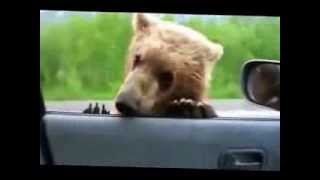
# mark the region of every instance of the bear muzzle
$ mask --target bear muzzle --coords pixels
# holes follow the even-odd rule
[[[138,113],[138,105],[136,101],[131,95],[132,94],[128,93],[122,92],[124,93],[119,94],[117,98],[116,97],[115,105],[118,111],[123,115],[130,116],[137,115]]]

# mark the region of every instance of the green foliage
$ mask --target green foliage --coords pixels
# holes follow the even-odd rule
[[[130,16],[126,14],[112,13],[101,13],[90,19],[79,16],[74,16],[65,23],[53,24],[49,24],[42,29],[40,35],[40,80],[44,91],[44,95],[47,100],[86,99],[112,99],[115,95],[122,82],[123,78],[124,62],[132,33],[131,22]],[[224,56],[218,63],[212,75],[213,79],[211,89],[209,92],[210,97],[219,98],[237,98],[241,97],[240,84],[240,79],[241,67],[245,61],[254,58],[275,59],[280,60],[280,21],[278,17],[270,20],[255,20],[239,17],[233,17],[226,21],[220,23],[210,20],[205,21],[199,17],[194,17],[181,23],[193,28],[205,34],[210,40],[221,43],[224,47]],[[163,19],[174,21],[174,16],[168,15],[163,17]]]

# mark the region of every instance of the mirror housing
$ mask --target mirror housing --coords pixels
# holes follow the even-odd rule
[[[271,108],[280,111],[280,61],[272,60],[254,59],[248,61],[243,65],[242,70],[241,85],[243,93],[247,100],[256,104]]]

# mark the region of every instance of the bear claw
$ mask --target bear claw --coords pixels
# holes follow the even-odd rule
[[[169,106],[167,111],[167,115],[170,116],[174,117],[191,118],[209,118],[218,117],[216,113],[212,107],[208,104],[201,102],[197,102],[190,99],[183,98],[181,99],[172,101]]]
[[[89,103],[89,105],[85,110],[84,109],[82,113],[87,114],[110,114],[110,111],[107,111],[104,104],[102,104],[102,108],[100,108],[98,103],[96,103],[94,108],[92,107],[92,103]]]

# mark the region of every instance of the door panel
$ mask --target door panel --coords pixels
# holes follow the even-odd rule
[[[218,118],[214,120],[177,119],[155,118],[135,118],[129,119],[118,117],[109,117],[97,115],[83,115],[56,113],[50,113],[44,116],[47,127],[47,131],[55,163],[59,165],[81,165],[104,166],[127,167],[151,167],[174,168],[217,169],[220,160],[224,158],[226,153],[233,150],[247,151],[257,150],[263,152],[263,161],[261,164],[263,170],[280,170],[280,123],[279,119],[251,120],[244,118],[239,118],[235,120],[230,119]],[[233,156],[239,159],[233,163],[242,167],[257,163],[249,159],[251,155],[247,153],[240,156]]]

